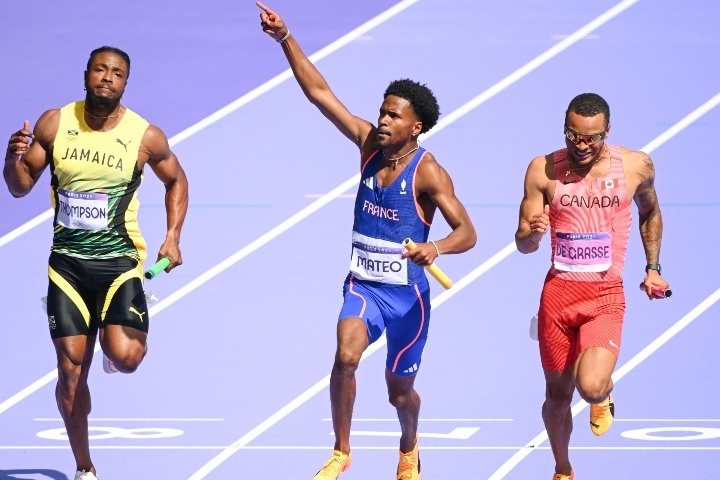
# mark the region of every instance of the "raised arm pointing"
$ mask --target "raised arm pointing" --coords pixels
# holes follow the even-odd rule
[[[313,104],[349,139],[359,147],[365,145],[369,134],[374,131],[373,125],[367,121],[353,115],[336,97],[323,77],[306,56],[279,15],[261,2],[256,3],[263,11],[260,15],[260,24],[264,32],[280,43],[296,79],[307,98]]]

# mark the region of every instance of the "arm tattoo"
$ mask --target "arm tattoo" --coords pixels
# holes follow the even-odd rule
[[[643,160],[643,162],[649,170],[654,171],[654,165],[652,161],[649,157],[645,157],[641,160]]]
[[[662,217],[654,186],[644,190],[636,196],[639,209],[639,218],[640,234],[648,263],[659,263],[659,256],[662,238],[663,226]]]

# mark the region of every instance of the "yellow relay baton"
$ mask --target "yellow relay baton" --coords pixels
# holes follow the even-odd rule
[[[424,267],[445,289],[449,289],[453,286],[453,282],[449,278],[438,266],[433,263]],[[401,244],[409,251],[414,249],[418,246],[410,238],[406,238]]]

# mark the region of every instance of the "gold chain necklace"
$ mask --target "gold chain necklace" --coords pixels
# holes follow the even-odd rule
[[[570,177],[571,172],[576,172],[588,169],[594,165],[603,157],[607,150],[606,145],[603,145],[603,150],[599,156],[590,164],[584,167],[572,168],[570,166],[570,159],[566,150],[566,160],[568,164],[567,170],[565,175],[566,179],[569,175]]]
[[[108,116],[95,116],[91,114],[85,109],[84,108],[84,113],[91,117],[91,118],[98,119],[105,119],[114,118],[118,116],[119,116],[120,111],[118,109],[118,112],[116,114]]]

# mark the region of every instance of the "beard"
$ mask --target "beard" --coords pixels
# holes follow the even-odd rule
[[[111,112],[119,105],[122,98],[122,92],[118,97],[114,98],[103,96],[96,95],[86,84],[86,104],[93,108],[98,110],[103,111]]]
[[[386,139],[382,141],[378,139],[376,139],[374,147],[375,149],[379,149],[381,150],[387,147],[390,143],[388,138],[384,138]]]

